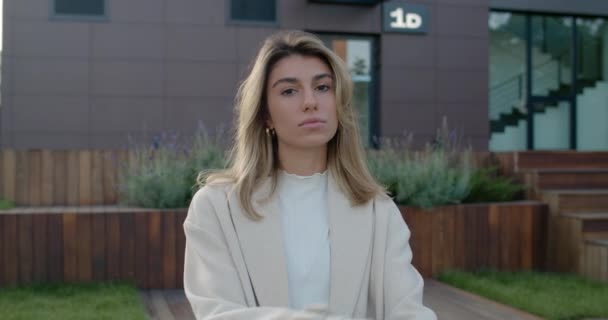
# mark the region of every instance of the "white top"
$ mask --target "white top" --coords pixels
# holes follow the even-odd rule
[[[312,304],[329,304],[330,272],[330,252],[327,195],[327,171],[309,176],[300,176],[283,171],[279,171],[278,191],[282,220],[285,253],[287,264],[290,308],[301,310]]]

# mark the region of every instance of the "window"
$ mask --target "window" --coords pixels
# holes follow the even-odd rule
[[[272,23],[276,21],[276,0],[257,0],[253,1],[249,0],[231,0],[230,13],[230,19],[234,21],[264,22]]]
[[[66,15],[89,16],[105,16],[105,0],[54,0],[54,13],[57,15]]]
[[[328,48],[332,50],[345,61],[350,71],[354,86],[353,99],[353,104],[359,117],[360,132],[362,140],[367,147],[372,147],[377,145],[377,134],[375,104],[376,73],[375,38],[366,36],[335,35],[331,34],[321,34],[320,37]]]

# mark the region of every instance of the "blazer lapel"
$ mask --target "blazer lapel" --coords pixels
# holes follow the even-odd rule
[[[283,238],[280,211],[278,207],[278,198],[275,193],[268,201],[262,201],[270,191],[271,179],[267,179],[253,195],[252,199],[254,207],[264,218],[260,221],[254,221],[246,217],[234,191],[230,197],[230,210],[248,272],[260,306],[280,306],[285,307],[289,306],[288,281],[286,266],[286,259],[284,253]]]
[[[330,312],[335,314],[352,315],[360,292],[371,249],[373,230],[373,202],[371,201],[365,205],[353,207],[347,197],[341,191],[330,173],[328,188],[329,223],[330,233],[331,261]]]

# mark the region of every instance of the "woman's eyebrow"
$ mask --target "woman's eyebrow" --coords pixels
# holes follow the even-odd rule
[[[273,88],[279,84],[279,83],[284,82],[290,83],[294,84],[298,82],[298,79],[294,78],[282,78],[278,80],[272,85],[272,89]]]
[[[317,81],[323,78],[327,78],[326,77],[331,79],[332,81],[334,78],[331,74],[325,73],[322,74],[319,74],[314,76],[313,79],[313,81]]]
[[[272,86],[272,88],[276,87],[279,83],[286,82],[291,84],[295,84],[299,82],[300,81],[296,78],[290,77],[285,77],[287,78],[282,78],[274,82]],[[317,81],[324,78],[330,78],[332,81],[334,78],[331,74],[327,73],[323,73],[321,74],[316,75],[313,77],[313,81]]]

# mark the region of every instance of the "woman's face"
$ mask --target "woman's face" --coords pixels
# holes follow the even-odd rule
[[[328,66],[319,58],[313,56],[291,55],[278,61],[274,66],[269,75],[266,91],[269,115],[266,125],[270,128],[275,128],[279,147],[284,146],[294,148],[314,148],[324,146],[333,138],[337,130],[337,116],[333,74]]]

